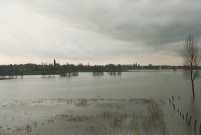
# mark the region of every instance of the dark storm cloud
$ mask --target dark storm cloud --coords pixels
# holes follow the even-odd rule
[[[46,13],[50,16],[59,17],[59,18],[69,22],[73,25],[77,27],[83,28],[97,32],[103,33],[114,38],[121,40],[130,42],[135,41],[145,42],[146,45],[157,45],[176,42],[182,41],[187,35],[192,34],[198,37],[201,35],[201,19],[200,0],[195,1],[169,0],[171,1],[155,0],[131,0],[133,1],[125,0],[106,1],[94,0],[88,0],[82,1],[78,0],[70,1],[51,1],[47,1],[42,3],[33,2],[37,5],[39,12]]]
[[[89,59],[94,60],[103,60],[123,57],[131,59],[131,57],[144,57],[141,54],[151,55],[157,53],[161,56],[161,52],[168,57],[168,55],[179,57],[178,53],[183,48],[183,43],[188,35],[192,33],[199,41],[201,34],[201,7],[200,0],[193,1],[187,0],[115,0],[63,0],[59,1],[51,0],[26,0],[16,1],[18,0],[10,2],[1,1],[1,5],[12,7],[18,11],[18,7],[23,7],[22,13],[16,14],[20,16],[15,20],[23,20],[13,25],[20,28],[15,30],[17,34],[24,36],[25,34],[31,38],[27,41],[23,39],[19,41],[19,38],[14,37],[13,41],[19,42],[21,50],[24,48],[31,53],[43,57],[53,57],[58,56],[63,59],[68,58],[78,60],[85,60]],[[13,43],[6,42],[8,52],[15,54],[16,52],[9,51]],[[35,26],[35,31],[31,29],[29,34],[25,29]],[[20,25],[22,22],[26,22],[25,27]],[[28,48],[21,44],[29,44]],[[28,14],[23,14],[24,10]],[[29,42],[30,39],[34,42]]]

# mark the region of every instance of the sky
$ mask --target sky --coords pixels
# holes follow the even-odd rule
[[[89,64],[93,65],[115,64],[130,64],[137,63],[141,65],[146,65],[150,64],[157,65],[182,65],[183,61],[182,56],[183,45],[188,35],[193,35],[198,42],[199,48],[201,43],[201,0],[0,0],[0,64],[17,64],[34,63],[38,64],[43,63],[53,63],[54,58],[61,64],[71,63],[72,64]]]

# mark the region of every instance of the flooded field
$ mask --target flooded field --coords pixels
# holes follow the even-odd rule
[[[190,82],[184,78],[181,71],[174,72],[170,71],[165,71],[161,72],[135,72],[123,73],[120,75],[110,75],[106,73],[102,76],[95,76],[90,73],[80,73],[79,76],[62,78],[58,76],[54,78],[41,78],[41,76],[26,76],[22,79],[4,80],[0,81],[0,135],[25,135],[29,134],[36,135],[53,135],[57,134],[61,135],[70,134],[75,135],[79,134],[94,135],[152,135],[190,135],[199,134],[199,124],[201,124],[201,109],[200,80],[197,80],[196,85],[196,99],[193,103],[191,96]],[[188,113],[192,120],[191,125],[187,125],[185,120],[180,116],[180,112],[185,115]],[[195,133],[193,123],[196,118],[197,122],[197,129]]]
[[[153,100],[149,99],[75,99],[53,99],[51,100],[28,100],[20,101],[22,100],[5,101],[1,109],[2,116],[1,121],[3,125],[1,125],[1,134],[14,134],[18,135],[29,134],[48,134],[46,135],[65,134],[67,133],[72,134],[98,134],[102,135],[119,134],[158,134],[156,135],[166,134],[166,127],[163,115],[158,103]]]

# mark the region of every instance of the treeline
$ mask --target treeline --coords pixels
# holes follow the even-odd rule
[[[14,78],[19,76],[23,77],[23,75],[41,75],[45,77],[48,76],[50,77],[54,75],[69,76],[71,75],[76,76],[78,72],[93,72],[94,74],[104,72],[120,72],[132,69],[132,66],[128,66],[116,65],[111,64],[103,66],[101,65],[93,65],[95,66],[79,64],[77,65],[69,64],[63,65],[55,64],[57,65],[49,64],[43,64],[39,65],[35,64],[24,64],[16,65],[18,64],[12,65],[12,64],[10,65],[1,65],[0,68],[0,74],[1,78],[7,77],[10,78]]]
[[[57,64],[32,64],[22,64],[16,65],[18,64],[13,65],[12,64],[8,65],[1,65],[0,68],[0,74],[1,78],[7,77],[12,78],[20,76],[23,77],[23,75],[37,75],[48,76],[59,75],[64,76],[77,75],[78,72],[91,72],[95,75],[102,75],[102,72],[107,72],[111,74],[112,75],[119,74],[122,72],[131,70],[144,69],[152,69],[156,70],[161,69],[174,69],[174,70],[184,68],[181,66],[171,66],[167,65],[157,66],[150,64],[147,66],[141,66],[136,64],[132,65],[119,65],[121,64],[116,65],[112,64],[104,65],[86,65],[80,64],[76,65],[70,64],[61,65]]]
[[[1,78],[6,78],[8,76],[10,78],[17,78],[19,76],[23,77],[24,71],[24,70],[23,66],[19,65],[2,65],[4,66],[0,66],[0,72]]]

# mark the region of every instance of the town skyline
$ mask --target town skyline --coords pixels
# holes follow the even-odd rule
[[[135,61],[137,62],[129,63],[111,63],[113,62],[102,64],[98,63],[92,64],[94,63],[85,62],[71,63],[68,61],[61,62],[57,59],[53,59],[50,61],[42,61],[39,63],[30,62],[20,63],[3,63],[5,64],[0,63],[0,67],[2,65],[26,65],[30,64],[39,65],[54,65],[56,61],[56,64],[63,65],[73,65],[77,66],[78,65],[82,65],[87,66],[87,65],[91,66],[95,66],[98,65],[103,66],[112,64],[113,65],[133,65],[144,66],[148,66],[152,65],[155,66],[183,66],[182,64],[178,65],[180,64],[175,65],[167,64],[153,64],[155,63],[141,64],[142,63]]]

